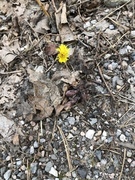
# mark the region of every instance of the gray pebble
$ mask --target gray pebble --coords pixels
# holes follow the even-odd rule
[[[48,172],[51,170],[52,166],[53,166],[51,162],[49,162],[46,164],[45,171]]]
[[[99,161],[101,161],[101,158],[102,154],[100,150],[96,150],[95,154]]]
[[[34,147],[32,145],[30,148],[30,154],[34,154]]]
[[[42,137],[40,140],[40,143],[44,143],[45,141],[44,137],[43,139]]]
[[[114,173],[114,169],[115,169],[113,165],[111,165],[107,170],[107,171],[109,174]]]
[[[112,71],[113,70],[114,70],[118,67],[118,63],[112,62],[112,63],[108,65],[108,69]]]
[[[9,179],[11,175],[12,170],[11,172],[11,170],[7,170],[4,174],[4,180],[9,180]]]
[[[126,61],[122,61],[121,65],[123,69],[127,69],[128,65]]]
[[[131,37],[133,37],[134,39],[135,35],[135,30],[131,31],[131,35],[130,33]]]
[[[90,124],[93,125],[96,123],[97,123],[97,118],[90,118]]]
[[[30,169],[32,174],[35,174],[37,170],[37,164],[39,163],[31,163],[30,165]]]
[[[46,158],[42,157],[43,158],[39,158],[39,161],[43,163],[44,162],[46,161]]]
[[[10,161],[11,160],[11,156],[7,156],[6,159],[6,161]]]
[[[69,124],[74,125],[75,123],[75,118],[73,117],[68,117],[67,119],[69,123]]]
[[[22,162],[21,160],[17,161],[16,164],[17,166],[21,166]]]
[[[5,173],[6,169],[5,165],[4,167],[0,168],[0,173],[2,177],[4,173]]]
[[[111,30],[115,30],[113,29],[115,28],[113,24],[109,25],[109,29]]]
[[[37,177],[33,177],[32,180],[38,180],[38,178]]]
[[[52,160],[57,160],[57,158],[55,154],[52,154],[51,157]]]
[[[33,145],[35,147],[33,148],[38,148],[39,146],[37,141],[35,141]]]
[[[93,25],[97,23],[97,20],[93,20],[92,19],[91,24],[93,24]]]
[[[84,167],[83,166],[79,166],[77,170],[78,175],[83,179],[85,179],[87,175],[87,169]]]

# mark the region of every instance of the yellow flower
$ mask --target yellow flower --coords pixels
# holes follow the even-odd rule
[[[57,60],[61,63],[66,63],[68,59],[69,55],[69,49],[66,45],[62,44],[58,47],[60,48],[55,49],[58,51]]]

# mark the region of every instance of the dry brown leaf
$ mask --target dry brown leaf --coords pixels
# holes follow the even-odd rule
[[[59,32],[62,44],[64,42],[68,42],[73,41],[75,40],[74,36],[68,24],[66,16],[66,4],[64,4],[62,8],[62,12],[60,11],[56,13],[55,14],[57,28]]]
[[[12,140],[14,145],[19,145],[19,135],[16,133],[13,137],[13,139]]]
[[[55,83],[50,79],[43,78],[42,73],[37,72],[29,69],[28,72],[30,75],[30,80],[33,84],[34,90],[34,95],[31,101],[30,99],[31,104],[32,103],[34,109],[35,115],[38,110],[38,113],[36,119],[37,120],[38,120],[51,116],[52,112],[53,112],[54,108],[57,109],[57,107],[61,104],[62,98],[60,94],[59,90]],[[35,75],[34,76],[34,77],[31,76]]]
[[[49,20],[48,17],[43,17],[45,18],[39,21],[34,29],[36,32],[43,34],[47,31],[50,30],[49,24]]]
[[[4,116],[0,114],[0,133],[3,137],[5,141],[9,141],[9,143],[12,139],[12,135],[15,129],[15,125],[13,121]]]
[[[1,59],[3,62],[3,63],[7,64],[14,60],[15,57],[17,56],[18,52],[20,49],[19,43],[17,39],[12,42],[9,41],[7,36],[5,34],[2,39],[3,46],[0,51],[0,55]]]
[[[67,69],[60,71],[56,71],[53,76],[52,79],[53,81],[57,81],[57,85],[59,82],[60,81],[64,82],[73,86],[76,86],[80,80],[79,75],[79,71],[75,71],[71,72],[68,70]]]

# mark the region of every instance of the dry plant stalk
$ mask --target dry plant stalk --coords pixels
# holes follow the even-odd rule
[[[124,154],[122,166],[119,178],[119,180],[121,180],[124,167],[126,156],[126,152],[127,152],[125,147],[124,152]]]
[[[42,10],[43,10],[44,14],[48,16],[49,18],[50,16],[46,10],[43,4],[40,0],[36,0],[36,1]]]
[[[57,126],[62,137],[62,138],[64,145],[67,157],[68,164],[69,168],[70,173],[73,169],[71,162],[69,148],[68,143],[62,130],[59,126]]]

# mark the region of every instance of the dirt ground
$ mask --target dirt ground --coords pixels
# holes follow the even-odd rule
[[[135,180],[135,174],[135,85],[135,4],[134,0],[71,0],[67,1],[53,0],[44,1],[36,0],[1,0],[0,3],[0,180],[91,180]]]

